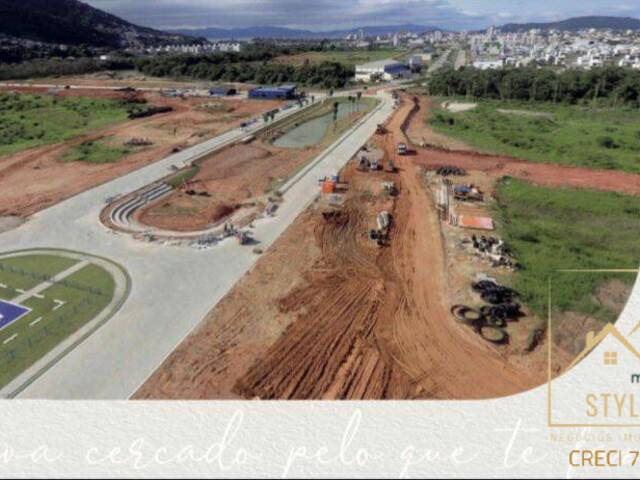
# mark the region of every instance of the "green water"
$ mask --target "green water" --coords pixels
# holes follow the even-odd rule
[[[315,118],[300,125],[292,129],[277,139],[274,143],[276,147],[302,149],[319,144],[323,139],[334,122],[333,111],[322,116]],[[340,103],[338,109],[338,119],[351,115],[353,113],[362,111],[369,107],[367,103],[362,102],[354,104],[346,103]]]

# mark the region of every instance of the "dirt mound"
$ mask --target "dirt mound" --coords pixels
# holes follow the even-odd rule
[[[218,221],[232,214],[237,209],[233,205],[225,204],[224,203],[219,205],[213,210],[212,214],[211,221],[214,222]]]

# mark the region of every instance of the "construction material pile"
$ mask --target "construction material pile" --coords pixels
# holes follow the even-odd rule
[[[484,201],[484,196],[482,192],[474,185],[470,184],[471,185],[456,185],[454,188],[454,195],[455,199],[461,201],[480,202]]]
[[[492,279],[486,279],[472,284],[472,288],[475,292],[479,293],[481,298],[486,302],[493,305],[511,304],[518,295],[518,292],[508,287],[502,286]]]
[[[478,237],[474,234],[470,239],[466,239],[462,242],[471,245],[476,255],[488,261],[494,268],[499,267],[516,268],[516,263],[512,253],[508,247],[502,239],[493,236],[488,237],[482,236]]]
[[[443,166],[436,169],[436,174],[444,177],[451,176],[466,176],[467,174],[466,170],[458,167],[452,166]]]
[[[147,138],[137,138],[133,137],[135,138],[131,138],[124,142],[124,145],[127,146],[131,147],[150,146],[154,143]]]

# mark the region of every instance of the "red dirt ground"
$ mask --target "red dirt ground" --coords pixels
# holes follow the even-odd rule
[[[409,399],[414,398],[469,399],[492,398],[519,393],[546,381],[544,355],[523,355],[510,347],[493,347],[470,329],[453,321],[450,310],[453,293],[469,286],[465,275],[450,276],[445,244],[433,200],[422,184],[421,166],[458,165],[475,172],[490,185],[500,176],[508,174],[545,185],[596,188],[632,193],[637,192],[637,176],[524,162],[520,160],[427,148],[418,150],[415,155],[396,158],[399,174],[358,172],[351,161],[341,176],[349,184],[344,205],[335,212],[317,203],[296,220],[244,279],[218,304],[196,330],[171,355],[136,394],[136,398],[240,398],[285,399]],[[398,141],[408,142],[402,130],[411,123],[412,104],[406,100],[388,124],[390,135],[374,139],[390,158]],[[368,229],[372,228],[377,211],[390,210],[393,220],[389,246],[381,249],[367,238]],[[399,188],[400,195],[393,200],[379,193],[382,180],[393,180]]]
[[[216,307],[196,331],[188,337],[137,393],[136,398],[210,398],[321,399],[493,398],[525,390],[543,382],[540,369],[515,368],[508,358],[450,317],[443,246],[435,205],[421,185],[419,169],[414,167],[409,156],[398,160],[400,174],[357,172],[352,162],[342,175],[350,187],[343,208],[324,217],[316,207],[299,218],[241,283]],[[394,219],[389,248],[379,248],[366,237],[373,226],[376,213],[384,209],[391,211]],[[404,137],[399,129],[410,107],[406,105],[396,113],[389,127],[394,134],[377,140],[391,156],[397,140]],[[400,195],[392,200],[380,193],[380,181],[393,179],[400,188]]]
[[[243,202],[254,201],[265,194],[266,190],[278,179],[287,178],[295,169],[317,153],[317,149],[296,150],[280,149],[257,141],[249,145],[237,144],[197,163],[202,167],[196,176],[177,192],[136,214],[136,218],[142,223],[162,229],[178,231],[187,231],[202,230],[236,210]],[[208,196],[186,194],[190,189],[198,193],[206,193]]]
[[[152,163],[169,155],[174,148],[184,148],[203,141],[240,124],[242,120],[279,106],[281,102],[259,102],[238,100],[190,99],[183,100],[161,97],[155,94],[140,94],[152,105],[167,105],[173,107],[174,111],[143,119],[134,120],[107,127],[86,135],[57,144],[38,147],[0,158],[0,189],[3,193],[0,205],[0,216],[13,215],[25,217],[73,195]],[[137,149],[117,162],[97,165],[80,162],[66,163],[60,160],[68,150],[86,141],[108,139],[109,143],[121,144],[132,137],[147,138],[153,142],[153,146]],[[99,98],[123,98],[124,93],[100,90],[93,91],[63,90],[60,95],[93,96]],[[201,107],[208,103],[221,104],[225,109],[206,111]]]

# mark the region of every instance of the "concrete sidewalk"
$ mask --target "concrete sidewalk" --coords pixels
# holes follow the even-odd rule
[[[105,257],[125,266],[132,280],[132,288],[128,301],[112,319],[79,345],[21,393],[20,398],[77,399],[127,399],[235,284],[257,261],[258,257],[248,249],[231,240],[224,241],[209,251],[178,247],[171,248],[140,242],[126,235],[117,234],[100,224],[99,217],[106,198],[133,191],[157,180],[167,174],[171,165],[190,159],[199,152],[185,151],[69,199],[37,214],[30,221],[18,228],[0,235],[0,251],[42,247],[63,248]],[[317,178],[338,171],[374,134],[377,124],[384,122],[394,112],[389,95],[383,95],[381,107],[337,142],[284,195],[284,200],[275,217],[257,220],[254,233],[263,250],[269,247],[318,194]],[[231,132],[195,148],[204,150],[214,144],[227,142],[233,136]]]

